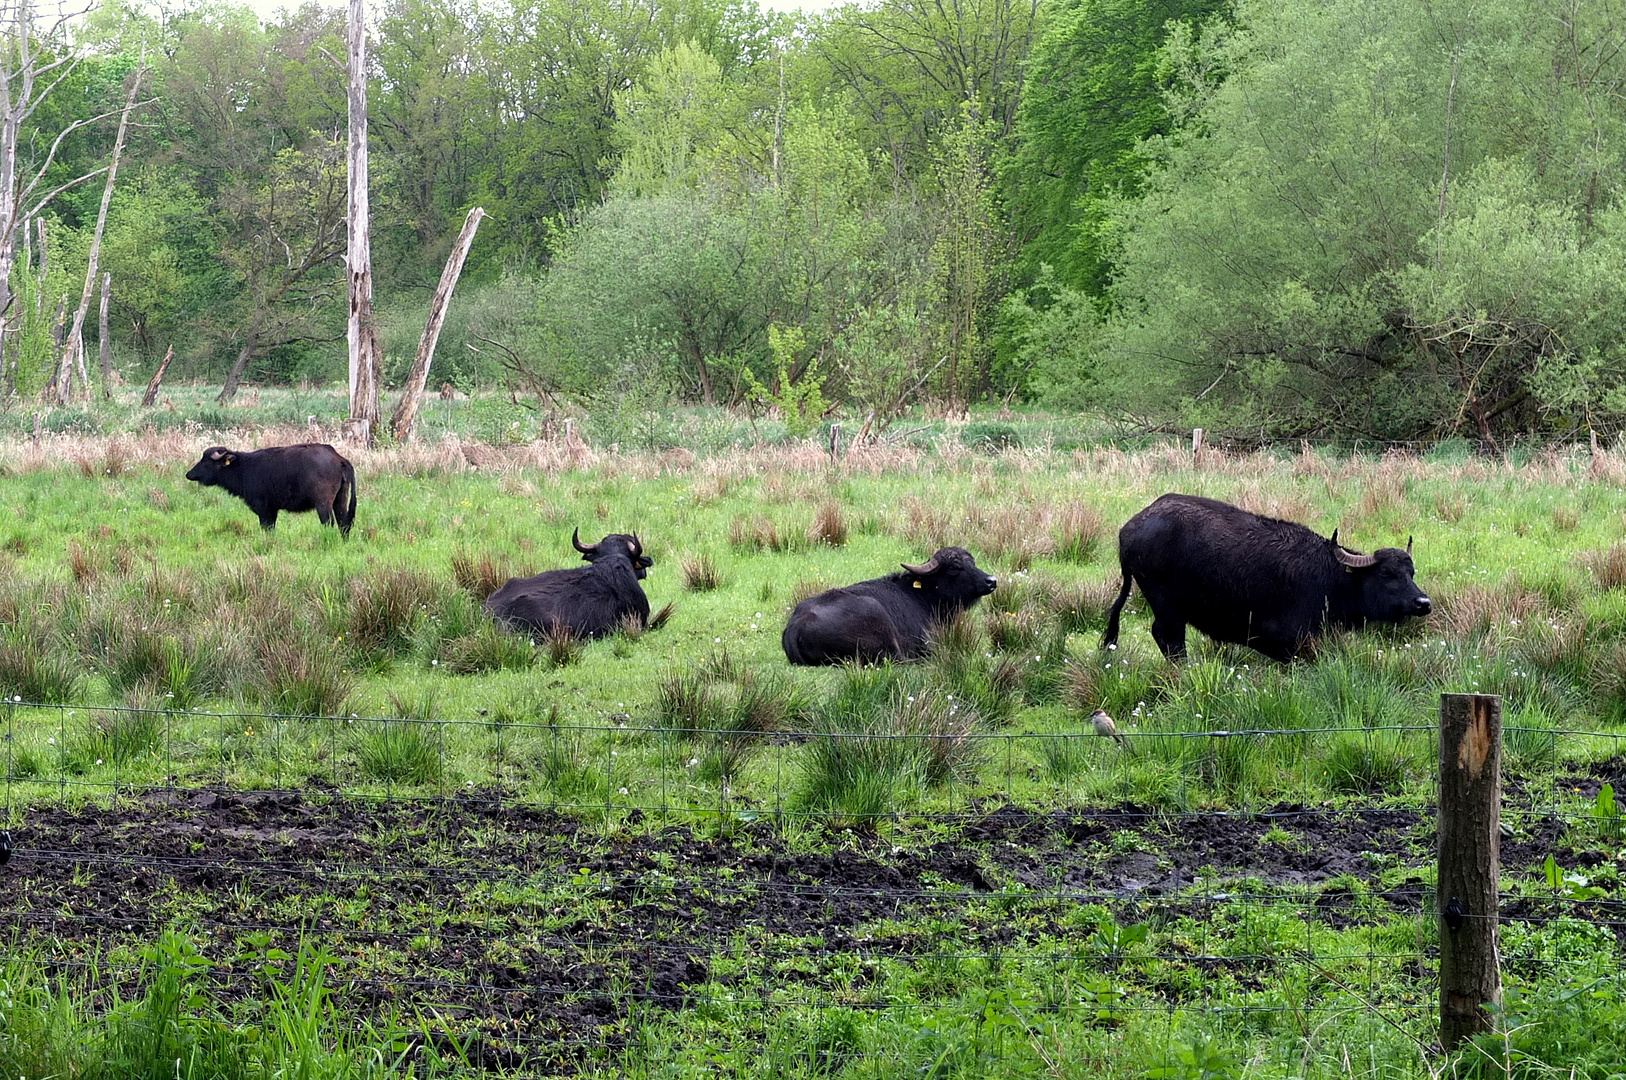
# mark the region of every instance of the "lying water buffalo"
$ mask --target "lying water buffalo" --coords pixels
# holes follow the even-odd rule
[[[354,520],[356,505],[355,474],[351,462],[339,454],[331,445],[310,443],[239,452],[218,445],[205,451],[200,461],[187,472],[186,478],[205,486],[218,486],[242,499],[259,518],[263,529],[274,529],[280,511],[297,512],[315,510],[322,525],[335,524],[346,538]]]
[[[591,546],[580,543],[578,531],[573,532],[572,543],[590,566],[548,571],[528,578],[512,578],[487,598],[484,607],[490,615],[511,627],[546,634],[568,629],[575,637],[597,637],[613,630],[629,615],[641,626],[647,625],[651,610],[639,582],[653,565],[635,534],[609,534]]]
[[[997,580],[977,567],[971,554],[958,546],[939,549],[925,565],[902,564],[905,572],[823,592],[798,603],[783,633],[781,642],[789,662],[801,665],[830,664],[856,660],[863,662],[912,659],[925,655],[933,625],[971,606],[996,588]]]
[[[1218,641],[1247,645],[1279,661],[1293,658],[1326,627],[1351,628],[1370,622],[1396,622],[1430,613],[1432,601],[1416,586],[1410,549],[1386,548],[1366,556],[1344,548],[1334,535],[1329,540],[1298,524],[1256,515],[1224,502],[1196,496],[1165,494],[1128,521],[1118,534],[1123,585],[1110,613],[1102,647],[1116,645],[1121,611],[1134,583],[1139,585],[1153,616],[1151,634],[1166,658],[1183,657],[1187,623]]]

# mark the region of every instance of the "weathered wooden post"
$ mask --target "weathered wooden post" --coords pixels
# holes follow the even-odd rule
[[[1203,437],[1204,433],[1202,428],[1194,428],[1192,432],[1191,447],[1191,451],[1194,465],[1198,464],[1203,444]]]
[[[1486,1006],[1501,1003],[1498,939],[1498,898],[1500,809],[1501,698],[1492,694],[1445,694],[1441,696],[1437,891],[1440,949],[1440,1042],[1445,1051],[1453,1051],[1466,1037],[1492,1030],[1493,1018]]]

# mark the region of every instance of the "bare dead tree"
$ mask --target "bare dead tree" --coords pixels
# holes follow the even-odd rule
[[[0,309],[10,321],[20,314],[13,309],[10,285],[15,258],[18,231],[57,195],[106,171],[106,166],[73,178],[35,199],[36,189],[53,166],[64,140],[75,131],[114,115],[118,110],[75,120],[63,126],[44,155],[35,157],[20,170],[17,151],[24,129],[44,101],[75,71],[80,57],[68,41],[65,29],[68,22],[88,9],[59,7],[49,16],[42,19],[31,0],[0,0],[0,131]],[[9,323],[0,324],[0,335],[9,330]]]
[[[483,208],[475,207],[469,212],[451,253],[432,299],[425,329],[416,354],[413,366],[392,419],[393,436],[399,443],[412,439],[419,408],[427,380],[430,365],[444,321],[450,299],[461,273],[480,221],[486,216]]]
[[[98,332],[99,336],[99,355],[103,386],[104,399],[111,399],[111,390],[117,378],[111,363],[111,346],[109,330],[109,312],[111,272],[103,274],[100,295]]]
[[[348,25],[349,125],[348,166],[348,245],[347,266],[349,309],[347,336],[349,362],[350,420],[358,422],[364,442],[370,446],[379,418],[379,384],[381,377],[381,358],[376,324],[373,313],[373,287],[370,258],[370,215],[368,173],[366,77],[366,33],[364,0],[350,0]]]
[[[82,332],[96,281],[100,249],[128,126],[129,117],[136,104],[136,98],[146,69],[143,63],[135,69],[120,120],[110,161],[106,171],[106,181],[88,253],[87,269],[80,301],[75,313],[66,348],[77,355],[81,377],[88,391],[88,374],[84,369]],[[57,401],[68,401],[66,379],[57,387]],[[104,396],[110,396],[110,388],[105,383],[110,374],[110,368],[104,371]],[[68,371],[68,359],[65,355],[62,371]]]

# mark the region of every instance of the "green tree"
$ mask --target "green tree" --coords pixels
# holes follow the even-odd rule
[[[1172,114],[1185,126],[1143,147],[1165,166],[1147,181],[1145,197],[1115,206],[1115,310],[1091,358],[1089,383],[1103,400],[1219,429],[1281,434],[1337,432],[1407,438],[1461,430],[1485,436],[1572,420],[1548,384],[1576,360],[1607,383],[1621,367],[1616,242],[1619,192],[1626,177],[1626,114],[1602,103],[1626,86],[1626,25],[1612,8],[1558,9],[1541,0],[1415,6],[1394,2],[1250,3],[1240,5],[1236,32],[1176,30],[1169,42]]]
[[[1033,282],[1042,264],[1053,266],[1057,282],[1099,297],[1106,289],[1110,266],[1102,232],[1107,210],[1115,197],[1136,197],[1151,159],[1140,150],[1144,139],[1169,133],[1173,125],[1164,91],[1171,71],[1164,48],[1170,23],[1197,24],[1229,8],[1228,0],[1054,0],[1040,9],[1040,23],[1016,120],[1017,146],[1002,167],[1002,191],[1023,244],[1015,273],[1020,281]]]

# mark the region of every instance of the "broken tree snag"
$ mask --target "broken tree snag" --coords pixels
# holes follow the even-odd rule
[[[1501,698],[1495,695],[1447,694],[1441,695],[1437,890],[1440,948],[1440,1042],[1445,1051],[1453,1051],[1467,1037],[1492,1030],[1493,1018],[1486,1006],[1501,1003],[1498,939],[1498,895],[1500,819]]]
[[[103,274],[100,293],[99,314],[99,355],[104,399],[111,399],[111,390],[118,377],[112,367],[109,328],[109,312],[111,272]]]
[[[458,281],[479,224],[485,213],[481,207],[474,207],[468,214],[445,267],[432,299],[426,324],[412,367],[392,419],[393,436],[397,442],[406,442],[412,438],[432,358],[445,318],[451,295]]]
[[[347,341],[349,361],[350,419],[358,421],[353,428],[365,438],[363,445],[370,446],[379,418],[379,383],[381,376],[381,351],[373,309],[373,283],[370,258],[370,220],[367,125],[365,0],[350,0],[348,20],[348,154],[347,267],[349,306]]]
[[[152,407],[155,403],[162,380],[174,356],[173,345],[170,345],[160,364],[154,373],[147,387],[141,403],[141,407]]]

